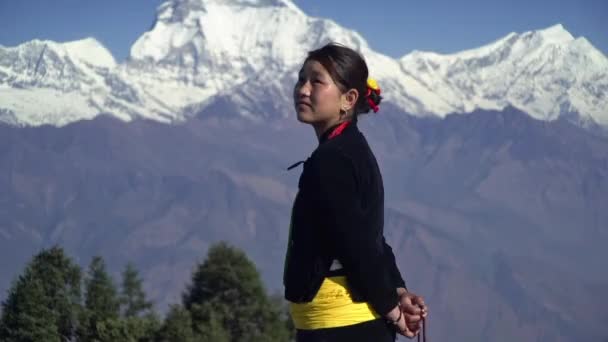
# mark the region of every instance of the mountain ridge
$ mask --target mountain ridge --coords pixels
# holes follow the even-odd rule
[[[586,130],[565,120],[541,121],[511,106],[501,111],[477,110],[467,115],[455,114],[442,118],[409,116],[390,104],[383,108],[383,115],[360,118],[359,125],[376,156],[385,182],[385,235],[409,288],[424,295],[433,311],[433,335],[436,340],[543,341],[602,340],[604,336],[607,273],[603,272],[608,216],[601,203],[608,202],[608,138],[590,136]],[[290,206],[297,189],[298,169],[286,171],[288,165],[307,156],[318,144],[311,129],[291,119],[255,122],[241,116],[200,115],[182,124],[169,125],[146,119],[126,123],[108,114],[59,127],[47,126],[20,128],[0,123],[0,248],[0,289],[4,289],[35,250],[58,243],[83,263],[94,254],[104,256],[111,271],[118,272],[127,259],[137,265],[158,308],[164,312],[170,303],[176,303],[194,264],[214,241],[225,240],[244,249],[259,267],[268,289],[279,292]],[[464,307],[476,315],[453,315]]]
[[[583,37],[574,38],[560,23],[541,30],[509,34],[483,46],[450,54],[414,51],[396,60],[372,50],[362,36],[327,19],[308,16],[289,0],[254,1],[169,0],[158,6],[155,24],[133,44],[129,58],[117,64],[108,52],[97,67],[83,69],[88,79],[64,73],[73,67],[74,60],[94,60],[89,50],[108,51],[92,38],[64,44],[49,42],[44,44],[71,51],[76,58],[48,58],[32,52],[28,42],[12,48],[0,47],[0,120],[16,125],[65,124],[81,118],[88,119],[99,113],[109,113],[127,121],[140,116],[167,123],[182,122],[201,111],[217,97],[222,97],[251,119],[283,118],[291,115],[291,93],[297,71],[307,52],[330,41],[336,41],[359,50],[367,60],[372,76],[380,81],[386,101],[413,115],[445,117],[448,113],[469,113],[476,109],[501,110],[510,104],[541,120],[553,120],[562,116],[584,127],[608,126],[608,59]],[[40,66],[49,72],[42,77],[36,72]],[[79,90],[75,92],[48,91],[66,88]],[[73,111],[69,107],[75,98],[77,105]],[[70,114],[65,118],[60,117],[62,109]],[[274,109],[266,105],[268,101],[275,102]],[[53,75],[64,75],[68,78],[58,79]],[[46,106],[48,100],[56,106]]]

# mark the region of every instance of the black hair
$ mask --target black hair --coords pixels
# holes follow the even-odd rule
[[[357,90],[359,94],[354,110],[355,119],[358,114],[368,113],[372,108],[366,96],[367,92],[367,81],[369,74],[367,65],[363,57],[356,51],[343,45],[336,43],[330,43],[318,49],[309,52],[306,61],[311,60],[319,62],[327,71],[343,93],[353,88]],[[378,106],[382,98],[378,93],[372,91],[369,97]]]

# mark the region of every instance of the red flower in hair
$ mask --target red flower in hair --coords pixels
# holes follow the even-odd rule
[[[372,78],[368,78],[367,83],[367,87],[366,98],[369,104],[371,109],[376,113],[379,111],[379,102],[381,98],[380,94],[381,90],[379,86],[378,85],[377,81]]]

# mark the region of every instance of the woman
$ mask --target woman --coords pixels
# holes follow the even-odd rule
[[[338,341],[394,341],[397,332],[409,337],[415,337],[427,312],[422,298],[408,292],[396,264],[392,250],[385,241],[383,233],[384,196],[382,179],[375,157],[357,126],[357,116],[372,110],[376,113],[381,99],[380,89],[373,80],[368,80],[368,69],[362,57],[352,49],[336,44],[329,44],[309,53],[300,71],[293,95],[298,120],[313,126],[319,142],[318,146],[306,161],[293,164],[290,169],[303,162],[303,171],[299,180],[299,190],[293,205],[284,275],[285,297],[290,303],[290,310],[297,332],[297,342]]]

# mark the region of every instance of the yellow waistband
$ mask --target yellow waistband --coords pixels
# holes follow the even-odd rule
[[[376,319],[380,317],[371,307],[367,302],[353,302],[351,294],[344,276],[333,277],[325,278],[318,292],[311,302],[303,303],[289,303],[290,311],[294,324],[297,329],[302,329],[307,330],[338,327],[356,324]]]

